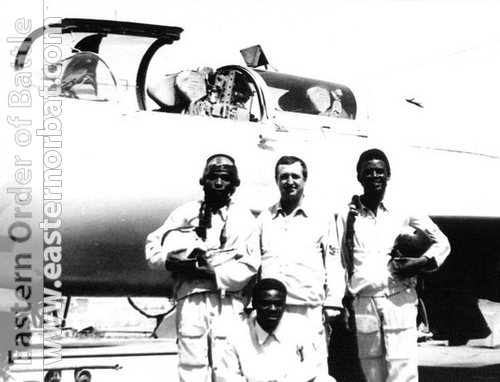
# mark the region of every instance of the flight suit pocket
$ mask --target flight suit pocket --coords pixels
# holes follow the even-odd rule
[[[376,316],[360,314],[355,314],[356,321],[358,342],[360,357],[365,358],[379,357],[382,353],[380,323]]]
[[[227,339],[227,337],[222,335],[223,336],[214,336],[211,346],[212,362],[213,362],[212,366],[215,372],[220,364],[222,366],[225,353],[225,349],[231,346]]]
[[[178,339],[179,355],[179,362],[181,365],[196,366],[206,366],[208,363],[208,336],[205,327],[192,325],[185,325],[180,328]]]

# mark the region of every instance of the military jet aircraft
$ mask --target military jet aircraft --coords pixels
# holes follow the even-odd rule
[[[426,211],[446,233],[452,243],[452,253],[441,271],[429,277],[426,284],[445,298],[453,295],[453,304],[439,309],[439,317],[451,324],[455,312],[467,305],[463,300],[481,297],[500,302],[500,205],[498,205],[500,158],[471,150],[465,153],[448,147],[420,146],[382,140],[361,111],[363,104],[349,87],[342,84],[285,74],[271,69],[258,46],[244,51],[247,65],[232,64],[216,68],[187,68],[181,71],[170,71],[168,62],[156,62],[159,53],[179,40],[183,29],[175,27],[104,20],[64,19],[50,27],[71,38],[67,57],[51,69],[60,72],[60,84],[53,85],[63,103],[63,177],[64,195],[61,232],[63,244],[59,290],[67,296],[171,296],[172,288],[166,273],[149,271],[144,256],[145,237],[160,225],[177,205],[202,195],[198,182],[205,158],[216,152],[228,153],[236,159],[242,181],[235,196],[248,204],[256,214],[278,197],[273,177],[274,162],[285,153],[304,158],[310,167],[309,194],[329,208],[343,207],[359,189],[355,176],[355,164],[360,153],[367,148],[380,147],[387,152],[393,167],[389,196]],[[121,65],[136,73],[125,80],[117,75],[105,56],[107,41],[119,45],[110,55],[122,54]],[[31,46],[43,30],[31,34],[20,47],[15,66],[21,72]],[[147,42],[137,57],[132,57],[132,51],[122,49],[122,40]],[[46,279],[46,286],[56,288],[51,280]],[[52,187],[49,179],[44,186]]]

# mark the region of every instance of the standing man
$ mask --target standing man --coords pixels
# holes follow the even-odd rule
[[[285,304],[287,296],[287,289],[283,283],[275,279],[263,279],[256,284],[253,290],[252,304],[256,312],[229,332],[224,349],[221,365],[216,372],[218,382],[262,382],[277,381],[284,382],[333,381],[335,380],[319,370],[311,335],[305,317],[285,313]]]
[[[204,200],[190,202],[173,211],[164,224],[148,236],[146,247],[146,257],[151,268],[170,271],[175,282],[176,316],[176,325],[178,340],[179,368],[179,381],[204,382],[213,380],[212,374],[216,361],[218,339],[223,338],[225,330],[238,318],[247,302],[243,290],[249,281],[257,272],[260,264],[260,259],[255,219],[249,210],[233,203],[230,198],[240,183],[234,159],[224,154],[217,154],[208,158],[200,182],[204,191]]]
[[[327,340],[325,332],[324,321],[336,316],[341,310],[345,286],[345,275],[341,263],[340,252],[335,225],[330,224],[331,217],[327,211],[314,208],[304,195],[304,190],[308,174],[307,166],[302,159],[292,156],[283,156],[277,162],[275,168],[275,179],[281,195],[278,203],[263,211],[259,217],[260,245],[262,259],[261,278],[274,278],[283,282],[288,290],[286,309],[288,313],[300,315],[306,317],[315,335],[314,343],[322,368],[327,371],[327,355],[326,346]]]
[[[416,312],[417,310],[416,275],[420,272],[434,271],[443,263],[450,251],[449,241],[428,216],[409,213],[395,208],[384,200],[387,184],[391,176],[390,164],[384,152],[378,149],[372,149],[362,153],[357,164],[357,178],[363,188],[363,194],[359,197],[355,195],[350,206],[350,212],[341,216],[343,229],[342,254],[348,275],[348,290],[353,298],[358,345],[362,368],[368,381],[418,381]],[[421,256],[416,258],[404,257],[394,249],[397,237],[408,227],[419,228],[427,234],[431,241],[430,248]]]

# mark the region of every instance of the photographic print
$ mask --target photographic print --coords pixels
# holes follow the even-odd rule
[[[8,0],[2,4],[1,34],[0,225],[0,381],[201,381],[371,381],[467,381],[500,379],[500,148],[499,141],[500,35],[497,18],[500,5],[497,1],[151,0],[142,1]],[[283,353],[249,348],[239,324],[257,325],[264,335],[275,333]],[[364,300],[378,304],[383,300],[401,309],[377,316]],[[293,321],[288,315],[306,320],[281,336]],[[397,340],[381,337],[388,327],[395,328]],[[400,355],[413,366],[392,363]],[[374,356],[379,364],[370,366],[365,360]],[[274,278],[282,284],[260,282]]]

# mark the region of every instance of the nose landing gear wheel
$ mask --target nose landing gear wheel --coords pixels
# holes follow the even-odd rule
[[[44,381],[45,382],[60,382],[61,380],[61,371],[59,370],[50,370],[45,374]]]
[[[75,370],[74,375],[75,382],[91,382],[92,378],[90,371],[83,369],[79,370]]]

